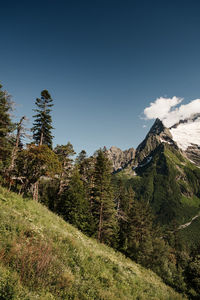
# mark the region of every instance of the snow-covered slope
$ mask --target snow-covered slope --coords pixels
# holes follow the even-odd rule
[[[182,150],[186,151],[188,147],[192,145],[192,144],[199,145],[200,145],[200,118],[199,118],[194,121],[190,120],[189,120],[186,122],[185,122],[178,124],[175,128],[174,126],[170,129],[173,139]]]

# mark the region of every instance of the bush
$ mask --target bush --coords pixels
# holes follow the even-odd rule
[[[17,276],[15,277],[12,273],[12,277],[9,271],[0,266],[0,299],[3,300],[10,300],[15,299],[13,300],[19,299],[17,296],[18,292],[17,287],[18,287],[18,283]]]

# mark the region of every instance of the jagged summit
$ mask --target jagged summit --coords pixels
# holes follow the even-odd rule
[[[176,128],[181,124],[188,123],[192,123],[197,121],[200,117],[200,113],[194,113],[196,114],[192,114],[189,118],[183,119],[182,119],[177,123],[170,127],[170,129]]]
[[[160,120],[158,117],[155,121],[148,134],[152,133],[153,134],[159,134],[164,131],[165,127],[161,120]]]
[[[113,171],[119,171],[125,167],[130,164],[134,167],[136,167],[141,164],[142,165],[149,161],[151,154],[159,145],[164,144],[168,144],[177,150],[178,150],[186,157],[199,166],[200,166],[200,112],[192,115],[188,118],[180,121],[169,128],[166,127],[161,120],[157,118],[143,141],[139,145],[136,149],[132,148],[124,151],[114,146],[113,146],[107,151],[109,159],[113,162]]]
[[[172,135],[170,131],[167,127],[164,126],[163,122],[159,119],[157,118],[154,123],[150,130],[141,144],[137,147],[136,152],[136,160],[135,158],[136,165],[142,162],[145,158],[149,156],[151,152],[155,150],[161,143],[167,143],[172,145],[177,148],[176,144],[173,140]]]
[[[114,172],[120,170],[125,167],[125,166],[135,158],[135,151],[137,151],[133,148],[128,149],[128,150],[123,151],[119,148],[115,146],[112,146],[107,152],[108,158],[112,161],[113,165],[113,170]]]

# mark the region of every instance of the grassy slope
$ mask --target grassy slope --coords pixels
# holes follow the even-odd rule
[[[110,248],[95,241],[85,236],[76,229],[65,222],[60,218],[52,213],[45,207],[31,200],[22,198],[13,193],[9,193],[4,189],[0,187],[0,299],[31,299],[96,299],[121,299],[125,300],[136,299],[184,299],[161,281],[161,279],[152,272],[141,267]]]

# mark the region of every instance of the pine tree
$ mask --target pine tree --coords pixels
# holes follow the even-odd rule
[[[47,90],[43,90],[41,93],[41,98],[37,98],[35,103],[37,107],[38,108],[33,110],[37,113],[33,116],[35,119],[32,129],[33,133],[33,138],[36,144],[41,146],[42,145],[47,145],[51,150],[52,148],[52,141],[53,137],[51,132],[53,128],[52,125],[52,119],[50,114],[51,110],[50,108],[53,106],[51,96]]]
[[[120,179],[118,182],[117,195],[116,194],[117,205],[117,213],[119,228],[119,241],[118,246],[119,250],[125,253],[126,253],[128,245],[128,241],[130,232],[131,221],[131,217],[130,217],[135,195],[133,190],[132,187],[129,187],[128,190]]]
[[[94,199],[93,214],[95,218],[96,222],[96,231],[97,239],[101,242],[106,243],[112,245],[115,238],[116,238],[117,224],[117,220],[114,200],[113,191],[111,184],[111,175],[112,167],[110,162],[106,155],[106,153],[100,149],[97,153],[94,175]]]
[[[11,141],[9,137],[9,135],[12,131],[13,127],[10,116],[10,112],[12,109],[10,98],[6,92],[2,90],[2,85],[0,85],[0,169],[4,168],[8,165],[10,157],[12,146]]]
[[[131,258],[144,265],[147,266],[149,262],[149,258],[150,258],[153,251],[153,241],[154,237],[153,220],[153,216],[149,204],[145,201],[141,199],[140,201],[134,200],[132,207],[129,213],[129,229],[128,248],[127,250],[128,254]]]
[[[66,145],[57,145],[54,151],[57,155],[59,160],[61,163],[62,167],[62,171],[60,177],[59,191],[58,194],[61,195],[64,190],[65,187],[68,183],[72,168],[72,164],[73,160],[71,158],[75,153],[73,146],[69,141]]]
[[[76,165],[78,166],[81,177],[81,179],[83,182],[86,194],[87,199],[90,204],[91,210],[93,205],[94,200],[93,202],[94,184],[94,175],[95,157],[92,156],[88,157],[87,157],[86,153],[83,149],[79,154],[76,159]]]
[[[90,213],[90,209],[89,202],[87,201],[83,183],[80,176],[79,171],[77,167],[75,167],[72,172],[72,174],[69,183],[67,187],[60,198],[60,211],[62,214],[65,220],[68,221],[82,231],[87,234],[91,235],[92,231],[93,225],[92,217]]]

